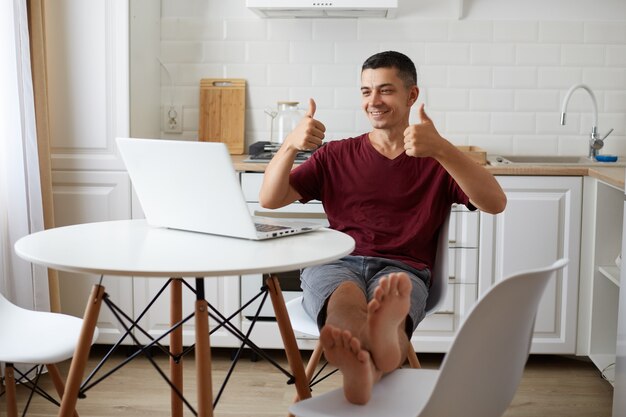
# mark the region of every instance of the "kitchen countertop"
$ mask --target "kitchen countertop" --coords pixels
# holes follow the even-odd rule
[[[626,169],[623,167],[611,167],[559,165],[552,166],[540,165],[540,166],[525,165],[494,166],[488,165],[484,167],[494,175],[515,175],[520,176],[524,175],[533,176],[589,176],[598,179],[622,190],[625,188],[625,179]],[[255,172],[264,172],[267,163],[261,162],[249,163],[244,161],[249,155],[232,155],[233,163],[237,171]]]

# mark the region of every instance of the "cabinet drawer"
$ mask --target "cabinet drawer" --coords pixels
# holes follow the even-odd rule
[[[451,281],[455,283],[476,284],[478,283],[478,248],[450,248],[449,250],[448,265],[449,277]]]
[[[471,212],[467,210],[463,211],[457,211],[456,207],[460,207],[459,205],[454,207],[450,217],[449,232],[449,247],[477,248],[479,240],[479,212],[477,211]]]
[[[253,173],[243,172],[240,177],[242,190],[246,201],[249,202],[255,203],[259,201],[259,194],[263,179],[263,173]],[[317,200],[313,200],[309,202],[306,205],[315,204],[321,205],[321,202]],[[320,208],[315,210],[321,210]]]
[[[455,332],[463,318],[475,302],[477,291],[477,285],[473,284],[461,284],[449,283],[448,291],[445,302],[437,312],[425,318],[418,326],[415,333],[418,334],[432,332]]]
[[[244,196],[247,202],[259,202],[258,196],[262,184],[263,178],[263,173],[245,173],[245,172],[241,174],[241,185]]]

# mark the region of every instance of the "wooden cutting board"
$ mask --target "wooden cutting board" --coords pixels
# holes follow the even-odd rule
[[[200,86],[199,141],[222,142],[226,144],[231,154],[243,154],[245,146],[244,134],[245,130],[245,91],[246,81],[242,79],[227,79],[208,78],[201,79]]]

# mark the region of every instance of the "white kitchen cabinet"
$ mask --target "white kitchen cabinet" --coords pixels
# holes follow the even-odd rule
[[[580,283],[577,354],[589,356],[599,370],[603,372],[606,378],[612,383],[614,376],[619,292],[619,269],[615,262],[617,257],[621,252],[624,191],[591,177],[585,177],[584,184],[581,251],[587,255],[581,259]]]
[[[569,263],[549,285],[539,305],[531,351],[535,353],[573,354],[576,350],[580,240],[581,231],[582,177],[530,176],[497,176],[498,181],[507,195],[508,202],[505,211],[495,216],[481,213],[480,226],[481,230],[478,293],[483,294],[495,283],[516,272],[548,265],[562,257],[569,258]]]
[[[451,344],[460,325],[471,307],[476,302],[478,277],[479,211],[469,211],[465,206],[453,205],[449,225],[449,243],[448,290],[445,302],[437,312],[426,317],[418,326],[412,337],[412,344],[417,352],[446,352]]]

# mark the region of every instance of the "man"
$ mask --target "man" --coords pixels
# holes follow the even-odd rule
[[[305,311],[321,326],[320,338],[327,360],[343,372],[345,397],[352,403],[363,404],[369,400],[373,384],[383,375],[401,366],[406,357],[410,336],[423,318],[439,229],[454,202],[494,214],[503,211],[506,205],[506,197],[492,175],[465,155],[440,135],[421,105],[418,109],[421,124],[409,125],[410,111],[419,94],[415,65],[409,58],[399,52],[387,51],[368,58],[362,66],[361,79],[362,108],[372,125],[372,131],[355,138],[328,142],[322,146],[326,127],[315,118],[316,103],[310,98],[308,112],[296,128],[287,136],[277,154],[267,166],[260,194],[261,205],[267,208],[278,208],[299,200],[304,203],[313,199],[321,199],[331,227],[353,236],[356,243],[355,251],[350,256],[329,264],[308,268],[301,274]],[[316,150],[308,161],[291,171],[298,150]]]

